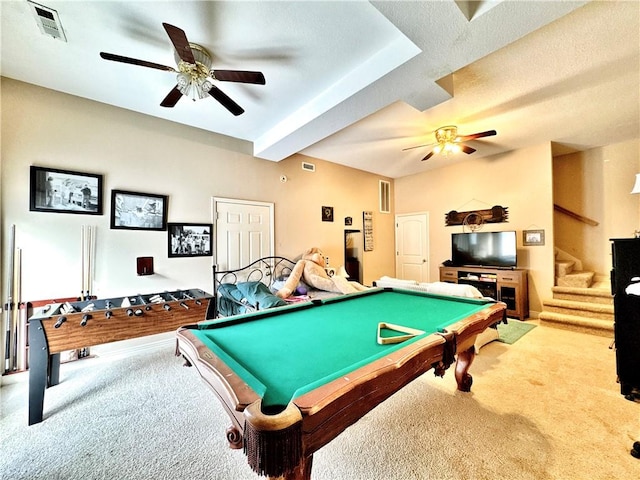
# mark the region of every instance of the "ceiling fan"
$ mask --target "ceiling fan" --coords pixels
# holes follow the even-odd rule
[[[212,62],[211,54],[203,47],[197,44],[189,42],[183,30],[167,23],[162,23],[175,49],[175,58],[177,69],[172,67],[146,61],[104,52],[100,52],[100,56],[104,59],[177,73],[177,84],[164,99],[160,105],[164,107],[174,107],[182,96],[190,96],[193,100],[206,98],[209,94],[234,115],[238,116],[244,112],[243,108],[213,84],[212,80],[265,85],[265,76],[261,72],[234,70],[215,70],[211,68]]]
[[[496,130],[491,130],[468,135],[458,136],[457,130],[457,126],[446,126],[438,128],[435,132],[436,142],[434,143],[410,147],[403,149],[403,151],[435,145],[434,149],[423,158],[422,161],[428,160],[435,154],[441,153],[445,155],[462,151],[467,154],[472,154],[477,150],[462,143],[484,137],[493,136],[497,134]]]

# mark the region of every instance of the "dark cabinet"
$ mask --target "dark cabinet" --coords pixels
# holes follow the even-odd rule
[[[616,368],[621,390],[621,394],[632,397],[640,392],[640,239],[612,239],[612,259],[611,286],[614,299],[614,314],[615,318],[614,329],[616,352]]]

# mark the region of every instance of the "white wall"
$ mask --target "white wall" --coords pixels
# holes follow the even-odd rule
[[[556,246],[582,260],[584,270],[593,271],[600,275],[607,276],[611,268],[611,249],[609,239],[614,238],[628,238],[633,236],[634,230],[639,229],[640,195],[630,195],[634,182],[636,173],[640,173],[640,143],[638,139],[553,158],[554,180],[554,200],[558,205],[596,221],[597,225],[586,224],[561,213],[555,213],[555,230]]]
[[[343,261],[344,216],[353,216],[355,229],[362,227],[362,210],[374,210],[376,249],[364,255],[364,282],[369,283],[380,275],[393,273],[393,214],[379,214],[378,209],[378,176],[298,155],[277,163],[258,159],[235,150],[247,149],[233,140],[196,129],[2,78],[2,210],[3,246],[2,295],[6,290],[7,237],[10,226],[16,224],[17,246],[23,251],[22,301],[80,295],[81,285],[81,225],[94,225],[97,233],[95,276],[93,294],[104,297],[186,288],[211,289],[211,257],[167,258],[167,232],[120,230],[110,230],[110,191],[118,189],[169,195],[168,222],[211,223],[211,200],[213,196],[275,202],[276,253],[289,257],[299,256],[306,248],[317,246],[323,249],[335,265]],[[29,165],[35,165],[104,175],[104,216],[29,212]],[[135,259],[139,256],[154,256],[156,275],[137,277]],[[334,222],[321,222],[322,205],[334,206]],[[316,164],[316,173],[310,173],[300,169],[302,159]],[[281,173],[290,177],[287,183],[280,183]],[[207,108],[197,103],[193,108]]]
[[[451,234],[463,231],[462,226],[445,226],[445,214],[452,210],[462,212],[485,209],[498,205],[508,208],[508,222],[484,224],[483,231],[516,230],[518,246],[518,267],[527,269],[529,273],[529,300],[532,313],[542,311],[542,299],[550,297],[554,279],[553,250],[553,215],[551,145],[545,144],[490,157],[475,159],[471,156],[468,160],[455,163],[450,166],[399,179],[395,182],[396,214],[429,211],[430,225],[430,276],[432,280],[439,279],[439,266],[451,256]],[[522,230],[539,229],[545,230],[545,246],[522,246]]]

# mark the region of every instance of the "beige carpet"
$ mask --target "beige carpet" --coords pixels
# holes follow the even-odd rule
[[[362,419],[315,455],[312,477],[317,480],[424,479],[586,479],[639,478],[640,462],[628,454],[634,440],[640,439],[640,404],[623,399],[615,382],[615,354],[608,347],[610,339],[539,326],[512,345],[494,342],[482,348],[471,369],[475,381],[470,395],[456,391],[452,370],[442,380],[428,372]],[[248,467],[242,452],[228,449],[223,435],[228,422],[217,402],[192,369],[184,368],[169,348],[120,360],[89,359],[62,366],[61,384],[46,391],[44,423],[26,427],[27,383],[10,384],[0,389],[0,479],[207,479],[211,480],[258,479]]]

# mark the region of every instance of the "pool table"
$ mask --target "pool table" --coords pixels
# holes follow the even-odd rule
[[[243,448],[252,469],[260,475],[290,479],[310,479],[313,454],[379,404],[413,380],[432,368],[439,377],[456,360],[455,375],[460,390],[469,391],[472,380],[467,371],[475,355],[474,344],[477,335],[505,319],[506,305],[500,302],[435,295],[398,289],[384,288],[268,310],[178,328],[176,355],[184,356],[187,366],[194,366],[230,415],[232,425],[226,431],[231,448]]]

